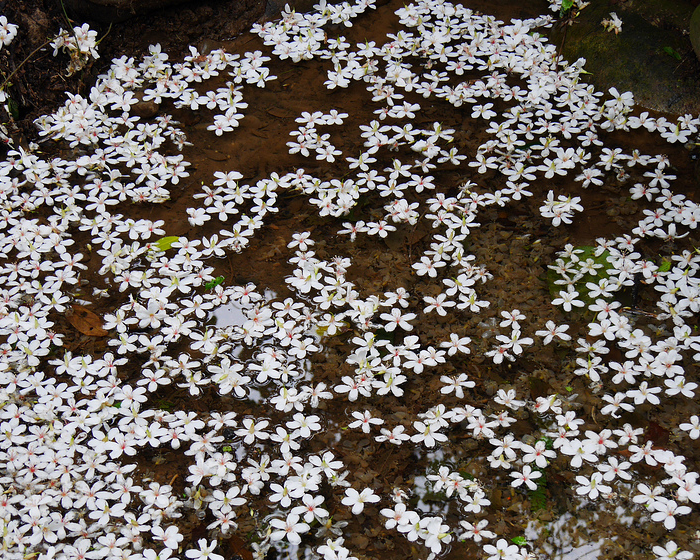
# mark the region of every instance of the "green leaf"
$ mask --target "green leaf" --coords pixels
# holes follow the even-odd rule
[[[222,284],[225,280],[224,276],[219,276],[204,285],[207,290],[211,290],[213,289],[217,286]]]
[[[166,251],[171,248],[173,244],[179,240],[179,236],[166,236],[156,241],[155,244],[161,251]]]
[[[527,539],[522,536],[512,537],[511,541],[518,546],[523,546],[527,545]]]
[[[562,0],[562,2],[559,14],[561,18],[562,17],[566,14],[573,8],[574,4],[574,0]]]
[[[672,265],[671,261],[664,258],[662,261],[661,265],[659,267],[658,271],[661,272],[666,272],[670,271]]]
[[[661,49],[665,52],[665,53],[679,61],[683,60],[682,59],[682,56],[676,51],[671,47],[667,46],[666,46]]]
[[[20,118],[19,106],[17,102],[13,99],[7,96],[7,105],[9,112],[14,119],[17,120]]]

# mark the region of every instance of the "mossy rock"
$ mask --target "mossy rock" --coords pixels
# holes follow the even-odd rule
[[[697,87],[699,65],[688,35],[694,7],[690,0],[651,0],[640,2],[632,0],[615,4],[594,0],[579,13],[573,24],[564,29],[553,29],[551,39],[558,48],[563,44],[563,57],[572,62],[582,57],[586,59],[585,69],[592,74],[588,78],[598,89],[605,91],[614,86],[620,91],[632,91],[637,104],[649,109],[672,114],[700,113],[700,98]],[[622,21],[622,31],[617,35],[604,29],[601,23],[614,11]]]
[[[695,53],[700,61],[700,5],[699,5],[694,11],[691,18],[690,24],[689,35],[691,43],[693,47]]]
[[[575,248],[576,251],[581,251],[576,254],[580,264],[590,259],[599,267],[596,274],[586,273],[574,283],[574,288],[579,294],[578,299],[584,302],[586,307],[592,303],[597,299],[590,296],[590,291],[586,285],[588,283],[597,283],[602,279],[609,277],[608,271],[613,267],[608,260],[610,253],[608,250],[603,251],[600,255],[596,256],[597,247],[591,246],[580,246]],[[549,290],[552,297],[558,297],[559,292],[567,288],[563,285],[554,282],[561,280],[562,276],[550,268],[547,274],[547,281]]]

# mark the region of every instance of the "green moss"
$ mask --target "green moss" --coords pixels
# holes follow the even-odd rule
[[[608,260],[610,253],[606,250],[599,255],[595,254],[597,247],[589,246],[579,246],[574,249],[578,261],[574,262],[571,267],[568,276],[571,278],[575,277],[583,264],[589,261],[593,262],[594,266],[598,266],[595,274],[589,272],[584,274],[574,282],[573,286],[579,294],[579,299],[587,306],[594,301],[590,295],[590,291],[586,286],[587,282],[596,284],[602,279],[609,277],[609,271],[612,267]],[[550,267],[547,274],[547,279],[548,287],[552,297],[557,297],[560,291],[566,289],[565,285],[555,283],[565,278]],[[563,259],[565,263],[570,263],[572,259]]]
[[[543,469],[536,468],[532,470],[537,470],[542,473],[541,477],[537,479],[537,489],[529,492],[528,494],[530,501],[531,512],[535,512],[546,509],[547,505],[547,490],[546,492],[547,482],[546,475]]]

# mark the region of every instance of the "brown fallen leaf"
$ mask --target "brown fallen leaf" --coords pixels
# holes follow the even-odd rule
[[[102,321],[100,317],[91,311],[84,307],[79,305],[74,305],[68,311],[66,316],[70,324],[81,333],[88,336],[102,337],[110,334],[102,326]]]
[[[233,560],[239,558],[242,560],[253,560],[253,556],[249,549],[247,544],[243,539],[236,535],[232,535],[230,538],[226,539],[230,547],[230,551],[228,557]]]

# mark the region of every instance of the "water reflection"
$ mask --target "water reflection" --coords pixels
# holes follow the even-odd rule
[[[216,307],[210,315],[208,323],[218,328],[235,327],[242,327],[248,319],[246,312],[247,309],[239,303],[230,303]],[[273,290],[266,288],[263,293],[265,303],[269,302],[277,297],[277,293]]]
[[[547,536],[540,549],[546,553],[549,558],[557,558],[563,560],[593,560],[601,556],[602,546],[606,539],[602,538],[596,541],[582,539],[582,531],[585,535],[588,529],[598,516],[594,514],[590,520],[588,516],[576,517],[568,511],[550,523],[544,524],[540,521],[532,520],[524,530],[524,536],[528,541],[533,542],[540,540],[544,532]]]

